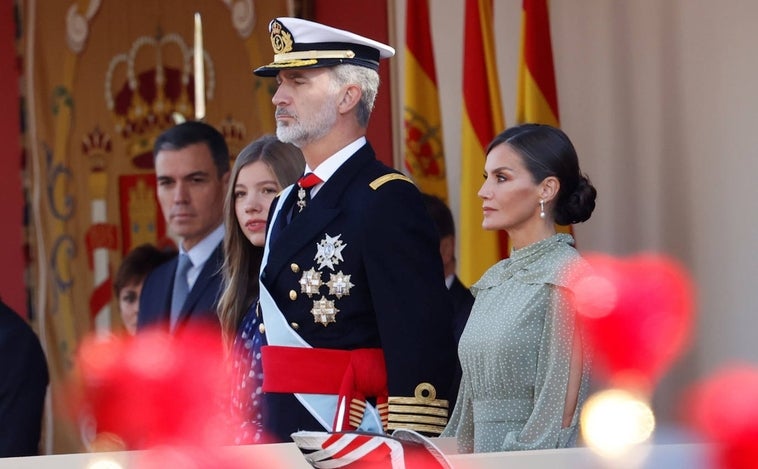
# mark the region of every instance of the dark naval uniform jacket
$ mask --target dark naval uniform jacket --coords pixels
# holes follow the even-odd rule
[[[220,327],[216,311],[217,303],[220,296],[222,287],[223,243],[219,243],[205,263],[192,288],[189,292],[180,313],[174,333],[178,333],[186,324]],[[178,255],[152,270],[145,279],[140,297],[140,303],[138,317],[138,331],[155,326],[169,328],[171,303],[175,273],[178,265]]]
[[[452,306],[445,286],[437,233],[416,187],[406,177],[378,162],[368,142],[348,159],[324,184],[303,210],[287,221],[297,199],[297,187],[290,191],[270,225],[266,260],[260,276],[261,285],[271,296],[293,331],[314,348],[353,350],[363,348],[381,348],[385,359],[389,400],[389,429],[404,427],[432,434],[439,434],[446,424],[447,401],[457,360],[452,331]],[[322,427],[296,399],[292,393],[264,393],[264,431],[282,441],[289,441],[291,433],[300,430],[324,431]],[[285,373],[298,374],[298,363],[291,363]],[[278,199],[272,205],[269,217],[274,217]],[[269,372],[264,357],[264,384]]]

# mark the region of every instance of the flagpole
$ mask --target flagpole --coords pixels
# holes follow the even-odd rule
[[[194,71],[195,115],[195,120],[201,121],[205,116],[205,95],[203,46],[202,27],[202,20],[199,12],[194,12],[194,52],[193,59]]]

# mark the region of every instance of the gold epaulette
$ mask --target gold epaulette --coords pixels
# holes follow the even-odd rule
[[[414,184],[412,180],[406,176],[398,173],[390,173],[383,176],[379,177],[374,180],[369,184],[372,189],[376,190],[384,184],[390,181],[395,180],[402,180]]]
[[[388,430],[403,428],[434,435],[440,434],[447,424],[449,404],[447,400],[436,399],[436,389],[429,383],[421,383],[415,388],[414,397],[402,397],[390,396],[388,400],[389,407],[388,424]]]

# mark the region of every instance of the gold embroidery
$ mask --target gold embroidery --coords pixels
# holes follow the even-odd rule
[[[395,173],[391,173],[380,177],[376,179],[369,184],[372,189],[376,190],[384,184],[390,181],[395,180],[402,180],[414,184],[412,180],[406,176],[401,174]]]
[[[448,421],[448,400],[436,399],[436,389],[429,383],[420,383],[414,391],[414,397],[391,396],[388,400],[388,429],[406,428],[436,434],[441,433]]]
[[[392,402],[389,407],[389,411],[392,413],[423,414],[432,416],[433,415],[445,418],[447,418],[448,412],[447,407],[433,407],[429,406],[407,405],[399,405]]]
[[[438,435],[444,430],[445,426],[429,425],[421,423],[407,423],[403,422],[397,424],[389,423],[387,427],[388,430],[395,430],[400,428],[413,430],[415,431]]]
[[[405,424],[419,424],[439,426],[439,427],[444,428],[447,424],[447,419],[445,418],[440,419],[414,415],[403,415],[400,419],[398,415],[390,414],[389,419],[389,426],[401,427]]]
[[[293,49],[293,41],[291,33],[278,21],[272,21],[270,31],[270,37],[273,49],[275,54],[279,54],[289,52]]]
[[[291,62],[296,61],[318,59],[351,59],[355,57],[355,53],[350,50],[312,50],[308,51],[303,51],[275,54],[274,59],[274,63]]]

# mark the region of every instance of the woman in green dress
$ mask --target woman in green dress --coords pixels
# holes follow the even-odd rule
[[[586,221],[594,210],[596,190],[581,172],[574,146],[561,130],[546,125],[526,124],[508,129],[497,136],[488,147],[485,168],[485,181],[477,195],[483,200],[483,228],[489,230],[506,230],[512,247],[510,257],[495,264],[471,288],[476,298],[471,314],[459,343],[459,354],[463,376],[454,412],[442,436],[456,436],[460,452],[484,452],[568,447],[574,445],[578,431],[578,417],[589,386],[589,357],[571,305],[567,272],[581,262],[570,235],[556,232],[555,224],[566,225]]]

